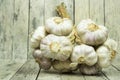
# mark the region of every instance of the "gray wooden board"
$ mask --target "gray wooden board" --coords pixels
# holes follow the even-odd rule
[[[13,34],[11,29],[13,25],[13,19],[14,7],[13,2],[14,4],[14,0],[0,0],[0,59],[11,59],[13,55],[12,54],[12,45],[13,43],[12,38],[13,40],[12,35]]]
[[[97,24],[104,25],[104,0],[90,0],[89,5],[89,7],[90,11],[89,9],[90,19],[91,19],[97,23]],[[96,6],[95,7],[95,5],[96,5]]]
[[[27,59],[27,50],[28,44],[27,46],[28,38],[28,1],[30,0],[13,0],[15,1],[14,4],[15,2],[14,9],[14,25],[11,29],[13,33],[13,59],[19,59],[19,60],[23,59]]]
[[[88,19],[89,17],[89,0],[75,0],[75,24],[78,25],[80,21],[84,19]]]
[[[119,80],[120,78],[120,71],[116,70],[114,67],[110,66],[109,68],[103,69],[103,72],[108,79],[111,80]]]
[[[34,58],[32,56],[32,54],[33,50],[30,45],[30,40],[31,36],[30,36],[33,31],[39,26],[44,26],[44,10],[45,12],[44,7],[44,0],[30,0],[29,5],[30,8],[28,9],[30,10],[29,13],[29,45],[28,43],[29,47],[28,59]]]
[[[8,80],[17,72],[15,71],[19,71],[17,70],[25,63],[20,61],[19,62],[8,60],[0,60],[0,80]]]
[[[16,73],[10,80],[35,80],[39,70],[39,66],[38,65],[35,61],[31,59],[32,60],[28,60]]]
[[[55,71],[56,70],[51,69],[47,71],[43,70],[42,69],[39,75],[38,80],[61,80],[61,78],[60,74]]]

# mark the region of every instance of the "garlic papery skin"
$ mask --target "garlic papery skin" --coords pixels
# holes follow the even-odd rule
[[[45,57],[54,59],[58,60],[63,61],[67,60],[70,56],[72,52],[73,47],[72,44],[68,38],[64,36],[58,36],[51,34],[49,34],[49,35],[45,37],[45,38],[41,40],[40,48],[42,53],[43,53]]]
[[[74,28],[72,31],[67,37],[71,42],[73,45],[75,42],[75,37],[76,39],[75,34],[76,32]]]
[[[50,69],[51,65],[51,59],[47,58],[45,58],[41,52],[41,50],[37,49],[36,49],[33,54],[33,56],[38,64],[39,64],[40,68],[47,70]]]
[[[89,66],[84,64],[80,64],[82,65],[78,65],[80,66],[78,67],[80,72],[83,74],[91,75],[96,74],[98,74],[102,69],[98,64],[92,65],[94,66]]]
[[[98,56],[98,65],[103,68],[105,68],[109,66],[110,66],[111,62],[113,58],[113,52],[106,46],[100,46],[96,51],[96,52]],[[114,56],[115,56],[115,55],[114,54]]]
[[[53,68],[58,71],[61,72],[69,72],[75,70],[77,70],[77,65],[79,64],[73,63],[69,60],[63,61],[54,60],[52,63]]]
[[[34,50],[33,55],[33,56],[35,59],[38,58],[42,58],[43,57],[43,53],[42,55],[41,50],[38,49]]]
[[[46,35],[45,27],[43,26],[39,26],[34,32],[31,38],[31,47],[34,48],[38,48],[40,44],[41,39],[43,39]]]
[[[89,45],[93,45],[91,46],[103,44],[106,40],[108,36],[108,31],[106,27],[101,25],[97,25],[96,23],[89,19],[85,20],[84,20],[80,22],[76,28],[76,30],[78,34],[78,35],[80,38],[82,43]]]
[[[110,47],[108,48],[115,50],[113,51],[117,51],[117,46],[118,46],[116,41],[112,39],[108,38],[105,42],[104,45]]]
[[[71,55],[71,61],[74,62],[81,64],[86,64],[90,66],[94,65],[97,61],[97,55],[93,47],[92,46],[84,45],[86,44],[82,44],[80,45],[76,45],[73,50],[73,53]]]
[[[70,34],[72,32],[73,26],[72,20],[71,20],[67,18],[56,17],[52,17],[52,18],[47,19],[45,23],[45,27],[47,32],[51,34],[53,34],[61,36],[66,36]]]

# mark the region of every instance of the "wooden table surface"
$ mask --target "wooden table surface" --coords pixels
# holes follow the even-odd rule
[[[119,58],[120,56],[117,56],[116,60],[111,65],[109,68],[103,69],[103,70],[100,74],[96,75],[90,75],[92,76],[84,75],[83,75],[77,72],[73,73],[65,74],[60,74],[52,70],[47,71],[41,70],[40,72],[38,64],[37,63],[36,64],[34,60],[22,61],[18,61],[0,60],[1,65],[0,66],[0,80],[120,80],[120,63],[117,63],[115,62],[120,60]]]

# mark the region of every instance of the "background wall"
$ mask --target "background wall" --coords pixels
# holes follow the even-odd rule
[[[120,28],[120,7],[119,9],[120,1],[118,0],[0,0],[0,59],[6,59],[17,60],[15,59],[22,60],[26,60],[31,58],[31,50],[29,42],[30,39],[29,34],[37,27],[41,25],[44,25],[45,20],[50,17],[52,16],[56,16],[55,7],[62,2],[64,2],[67,7],[67,9],[72,19],[76,25],[83,19],[91,18],[91,19],[95,21],[99,24],[102,24],[106,26],[109,30],[109,36],[116,40],[118,42],[118,46],[120,43],[120,36],[119,32]],[[119,52],[120,50],[120,46],[119,45],[118,49],[117,59],[115,60],[120,60],[119,58],[120,56]]]

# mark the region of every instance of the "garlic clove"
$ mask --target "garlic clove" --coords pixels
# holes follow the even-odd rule
[[[30,43],[32,48],[36,48],[35,49],[39,47],[41,39],[43,39],[46,35],[45,27],[43,26],[39,26],[34,32],[31,38],[31,43]]]
[[[80,64],[82,65],[78,65],[80,66],[78,67],[80,72],[83,74],[91,75],[96,74],[97,74],[103,69],[97,64],[90,66],[84,64]]]
[[[71,33],[73,28],[73,24],[71,20],[67,18],[56,17],[52,17],[48,19],[47,19],[45,23],[45,28],[48,33],[60,36],[67,36]]]
[[[63,72],[61,73],[66,72],[70,72],[74,70],[77,70],[77,64],[76,63],[72,63],[70,60],[62,61],[54,60],[52,63],[53,68],[59,72]]]
[[[51,34],[49,34],[49,35],[45,37],[45,38],[41,40],[40,48],[45,57],[54,59],[58,60],[63,61],[67,60],[70,56],[72,52],[72,48],[73,48],[72,44],[68,38],[64,36],[58,36]]]
[[[101,25],[97,25],[96,23],[89,19],[85,20],[84,20],[80,22],[76,28],[77,33],[78,37],[77,35],[77,40],[75,41],[82,41],[80,42],[88,45],[96,46],[104,43],[106,40],[108,36],[108,31],[106,27]]]
[[[38,49],[34,51],[33,56],[35,58],[42,58],[43,56],[44,55],[40,52],[42,51]]]
[[[118,46],[116,41],[112,39],[108,38],[105,42],[104,45],[110,47],[108,48],[115,50],[113,51],[117,51],[117,46]]]
[[[86,45],[82,44],[80,45],[76,45],[73,50],[73,52],[71,56],[71,61],[74,62],[78,63],[79,64],[86,64],[91,66],[95,64],[97,61],[97,55],[93,47],[91,46]]]
[[[109,67],[111,63],[112,59],[111,58],[111,54],[112,54],[110,49],[108,47],[104,46],[100,46],[96,51],[96,52],[98,56],[98,65],[103,68]]]
[[[32,42],[30,44],[32,48],[37,49],[35,48],[39,48],[40,41],[33,38],[32,37],[30,41]]]

